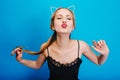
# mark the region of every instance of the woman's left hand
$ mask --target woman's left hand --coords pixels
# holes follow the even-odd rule
[[[94,47],[93,45],[92,48],[101,54],[104,55],[109,53],[109,49],[105,41],[103,40],[99,40],[98,42],[94,41],[93,42]]]

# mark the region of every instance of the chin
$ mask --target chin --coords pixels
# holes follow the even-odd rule
[[[63,29],[56,31],[58,33],[70,34],[71,32],[71,30]]]
[[[62,31],[57,33],[68,34],[72,33],[70,32],[69,32],[63,31],[65,32]]]

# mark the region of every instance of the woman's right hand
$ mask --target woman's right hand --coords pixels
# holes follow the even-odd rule
[[[16,54],[16,60],[19,62],[23,61],[22,60],[22,52],[23,54],[22,49],[21,47],[18,47],[14,49],[11,54],[13,55]]]

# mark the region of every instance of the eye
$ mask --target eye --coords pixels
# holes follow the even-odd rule
[[[59,20],[62,18],[60,17],[56,18]]]
[[[67,18],[67,20],[71,20],[71,18]]]

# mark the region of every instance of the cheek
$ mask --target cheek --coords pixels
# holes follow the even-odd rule
[[[59,27],[61,24],[61,22],[57,20],[55,20],[54,23],[54,27]]]
[[[71,28],[75,28],[74,27],[73,21],[69,21],[68,23],[68,27],[69,25]]]

